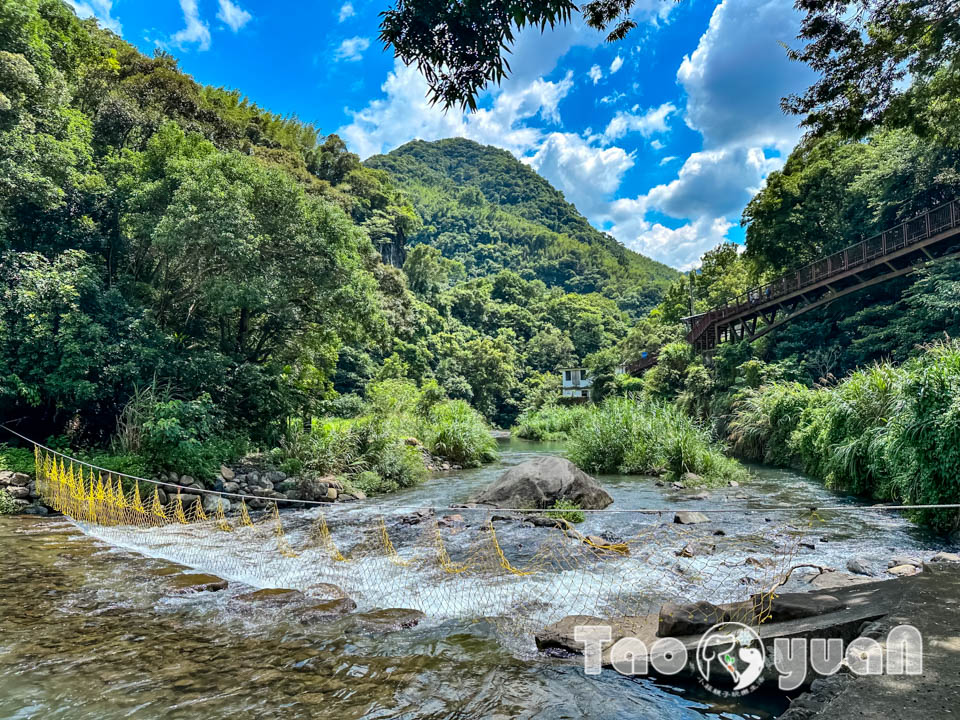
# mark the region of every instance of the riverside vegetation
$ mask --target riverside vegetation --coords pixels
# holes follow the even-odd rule
[[[516,426],[518,434],[546,439],[569,437],[571,456],[597,472],[692,473],[708,484],[736,478],[743,470],[722,455],[726,444],[747,457],[798,465],[839,489],[897,501],[958,500],[955,484],[953,346],[930,343],[960,334],[960,262],[944,262],[818,308],[757,341],[725,345],[707,362],[685,345],[682,318],[726,301],[798,263],[828,254],[960,193],[960,124],[942,107],[954,107],[958,74],[943,37],[918,45],[910,34],[870,37],[871,56],[858,46],[829,68],[815,67],[835,101],[853,86],[841,73],[891,56],[930,59],[912,69],[912,85],[873,84],[871,103],[858,98],[820,114],[814,93],[789,102],[817,132],[803,139],[745,208],[746,251],[727,243],[704,254],[699,270],[684,275],[632,252],[591,226],[553,187],[510,154],[461,139],[411,143],[362,164],[338,137],[260,108],[239,92],[198,85],[163,51],[149,58],[91,20],[80,21],[61,0],[0,3],[0,336],[0,416],[23,418],[19,429],[133,474],[176,472],[215,482],[219,465],[258,449],[277,465],[345,476],[372,490],[389,490],[421,479],[415,448],[463,466],[492,458],[489,425]],[[560,408],[557,368],[576,363],[591,368],[596,408]],[[884,388],[860,418],[843,414],[851,394],[873,382]],[[635,362],[645,352],[658,352],[660,362],[640,379],[615,375],[616,364]],[[955,528],[960,514],[921,514],[939,529]],[[813,8],[803,37],[815,44],[821,24]],[[919,388],[941,405],[921,407],[910,393]],[[864,107],[878,108],[871,118],[846,118]],[[816,53],[796,56],[816,66]],[[663,447],[652,423],[662,423]]]
[[[678,272],[624,248],[592,226],[544,180],[509,154],[464,140],[411,145],[363,164],[338,137],[264,110],[236,91],[199,85],[179,70],[175,57],[161,50],[149,58],[92,20],[79,20],[62,0],[0,2],[0,314],[0,417],[21,419],[18,430],[80,452],[111,455],[114,467],[142,474],[174,472],[214,483],[219,465],[258,449],[279,462],[343,471],[360,467],[371,487],[394,488],[422,477],[399,444],[401,430],[378,410],[388,381],[405,380],[435,399],[407,429],[434,453],[462,466],[491,459],[488,425],[510,425],[523,408],[557,392],[556,366],[576,363],[623,338],[632,320],[655,305]],[[345,453],[335,464],[323,459],[333,446]]]

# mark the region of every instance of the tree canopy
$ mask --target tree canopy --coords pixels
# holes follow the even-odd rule
[[[529,26],[544,29],[569,22],[575,13],[581,13],[588,25],[602,31],[609,31],[608,41],[623,39],[636,25],[629,15],[637,0],[592,0],[579,7],[570,0],[465,0],[458,2],[443,0],[397,0],[396,5],[382,14],[380,38],[407,65],[415,64],[428,82],[431,101],[448,109],[452,107],[476,109],[476,97],[490,82],[499,83],[511,72],[506,55],[515,39],[515,32]]]

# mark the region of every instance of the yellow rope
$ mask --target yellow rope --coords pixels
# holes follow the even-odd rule
[[[512,565],[506,557],[498,541],[492,518],[488,520],[487,528],[493,548],[499,560],[500,566],[505,570],[517,576],[525,576],[532,575],[534,571],[522,570],[517,568]]]

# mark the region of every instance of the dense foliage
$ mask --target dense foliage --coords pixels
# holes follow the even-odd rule
[[[312,476],[336,475],[341,477],[347,485],[367,493],[392,491],[414,485],[426,477],[423,451],[462,466],[471,467],[497,459],[497,448],[489,427],[480,414],[463,401],[446,399],[434,380],[420,387],[408,380],[390,379],[368,385],[366,400],[358,407],[355,418],[315,420],[308,428],[290,427],[286,436],[272,453],[272,459],[287,472]]]
[[[795,466],[821,479],[833,488],[897,503],[916,504],[954,503],[960,495],[960,482],[956,472],[960,462],[960,343],[952,341],[927,346],[920,355],[899,366],[883,363],[859,370],[835,385],[812,389],[796,384],[772,383],[748,394],[738,404],[730,429],[736,450],[751,458]],[[918,516],[939,530],[955,529],[960,515],[954,510],[917,511]]]
[[[397,184],[406,191],[424,222],[409,238],[411,244],[426,243],[440,249],[445,257],[461,262],[469,277],[492,276],[507,268],[527,280],[540,280],[549,287],[581,294],[597,293],[617,301],[619,308],[632,314],[643,314],[654,306],[669,283],[678,277],[677,271],[629,250],[608,235],[595,229],[557,190],[525,164],[506,151],[457,137],[434,142],[412,141],[386,155],[367,159],[366,166],[387,171]]]
[[[675,405],[628,398],[612,398],[600,405],[591,407],[570,432],[569,458],[580,467],[590,472],[644,475],[665,475],[668,480],[682,481],[689,486],[705,485],[714,486],[745,479],[746,472],[737,461],[726,457],[710,431],[699,424]]]
[[[790,58],[806,63],[818,73],[818,79],[805,93],[785,99],[783,108],[805,116],[804,123],[818,132],[839,131],[846,137],[859,138],[881,123],[910,128],[922,136],[931,136],[956,148],[957,97],[960,92],[960,21],[955,3],[924,0],[901,2],[890,0],[801,0],[796,7],[806,13],[799,38],[807,44],[790,52]],[[955,130],[944,132],[951,125]]]
[[[510,66],[505,57],[514,41],[514,33],[528,26],[546,28],[569,22],[574,12],[580,11],[589,26],[605,31],[609,29],[608,40],[620,40],[637,25],[630,15],[636,0],[590,0],[579,7],[570,0],[468,0],[460,2],[425,2],[421,0],[397,0],[395,6],[383,13],[380,37],[408,65],[415,63],[428,82],[431,100],[448,109],[453,106],[476,108],[476,97],[489,82],[498,83],[509,74]]]
[[[436,423],[447,423],[428,438],[453,458],[488,457],[467,402],[494,423],[508,424],[526,404],[538,404],[553,392],[556,367],[578,361],[625,336],[628,311],[654,304],[672,271],[626,251],[593,228],[542,179],[494,149],[471,147],[473,197],[447,202],[448,183],[415,208],[387,170],[363,165],[336,135],[322,137],[309,125],[262,110],[237,92],[196,84],[165,51],[148,58],[92,20],[80,21],[61,0],[0,1],[0,378],[0,416],[23,419],[21,429],[40,437],[63,434],[71,445],[112,446],[118,455],[139,457],[151,471],[169,469],[202,477],[249,446],[274,447],[296,422],[308,429],[317,415],[349,418],[363,411],[368,385],[392,378],[435,383],[450,403],[435,409]],[[494,218],[481,229],[490,236],[459,234],[472,222],[468,207]],[[536,267],[514,261],[527,250],[527,237],[537,237]],[[435,228],[445,203],[456,209],[442,231]],[[421,165],[423,187],[433,187],[436,173]],[[455,159],[462,148],[440,144],[435,151]],[[407,173],[400,184],[412,189],[418,178]]]

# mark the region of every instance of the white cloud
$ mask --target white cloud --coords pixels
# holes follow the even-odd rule
[[[623,61],[622,57],[618,54],[612,62],[609,69],[610,74],[616,73],[622,66],[624,61]]]
[[[667,120],[677,109],[672,103],[666,102],[658,107],[648,109],[640,114],[618,111],[605,130],[602,137],[603,141],[607,143],[620,138],[630,132],[638,132],[644,137],[649,137],[657,133],[662,133],[668,130]]]
[[[361,60],[363,53],[370,45],[370,40],[363,37],[356,36],[342,41],[334,54],[334,60],[341,61],[353,62]]]
[[[658,139],[654,139],[649,142],[652,149],[659,151],[665,147],[664,143]]]
[[[408,67],[396,59],[394,66],[381,88],[386,97],[371,102],[360,111],[349,111],[353,121],[337,131],[362,158],[389,150],[412,139],[432,140],[449,137],[466,137],[482,143],[495,145],[520,155],[538,146],[545,134],[541,129],[529,126],[525,121],[538,116],[543,122],[560,124],[559,103],[573,87],[572,72],[557,82],[538,78],[524,87],[506,83],[489,106],[469,115],[451,110],[446,113],[428,102],[426,83],[415,67]]]
[[[345,2],[340,8],[338,17],[338,21],[342,23],[347,19],[355,15],[355,10],[351,2]]]
[[[248,11],[244,10],[229,0],[219,0],[219,10],[216,17],[230,27],[232,31],[236,33],[241,29],[252,19],[252,15]]]
[[[180,6],[184,16],[185,27],[169,38],[172,44],[183,49],[190,44],[196,44],[198,49],[202,51],[209,49],[211,37],[208,25],[200,19],[197,0],[180,0]]]
[[[602,79],[603,75],[602,71],[599,65],[595,64],[589,69],[588,75],[595,85]]]
[[[68,5],[73,9],[77,16],[84,19],[94,16],[102,27],[109,29],[118,35],[122,35],[122,26],[118,19],[111,16],[112,6],[112,0],[66,0]]]
[[[768,174],[782,164],[783,159],[801,135],[795,118],[783,115],[779,107],[780,97],[807,87],[813,76],[806,67],[789,61],[780,42],[795,41],[801,17],[790,4],[772,0],[724,0],[714,10],[711,20],[696,49],[683,59],[676,76],[687,97],[683,117],[688,126],[703,136],[703,149],[690,155],[680,166],[676,178],[634,198],[615,200],[603,216],[615,237],[628,246],[684,270],[696,266],[702,253],[722,242],[748,200],[761,188]],[[660,130],[649,110],[639,115],[636,108],[630,113],[618,113],[604,131],[604,138],[613,141],[633,129],[654,134]],[[652,211],[682,220],[676,229],[648,218]],[[678,159],[671,155],[660,160],[661,167]]]
[[[792,4],[771,0],[724,0],[714,11],[707,29],[694,52],[683,60],[676,76],[688,96],[685,117],[688,126],[702,133],[706,147],[719,147],[735,143],[789,150],[800,137],[796,117],[784,115],[779,106],[780,97],[808,86],[815,77],[807,66],[789,60],[781,43],[794,42],[799,30],[801,17]]]
[[[659,165],[664,166],[678,159],[678,156],[666,156],[660,160]]]
[[[672,229],[660,223],[653,223],[645,219],[647,209],[645,201],[641,198],[636,200],[625,199],[614,202],[611,206],[608,218],[613,224],[610,232],[627,247],[655,259],[682,270],[688,270],[698,266],[703,253],[725,241],[726,234],[733,224],[723,217],[701,218]]]
[[[767,159],[760,148],[730,148],[727,149],[703,151],[691,154],[680,169],[677,178],[669,183],[652,188],[646,195],[648,207],[677,218],[730,216],[738,214],[749,199],[759,188],[769,171],[779,165],[779,158]]]
[[[618,147],[602,148],[594,146],[576,134],[555,132],[547,136],[529,161],[532,167],[563,192],[568,201],[573,202],[582,213],[592,215],[603,211],[607,203],[606,197],[618,189],[624,173],[634,165],[633,155]]]

